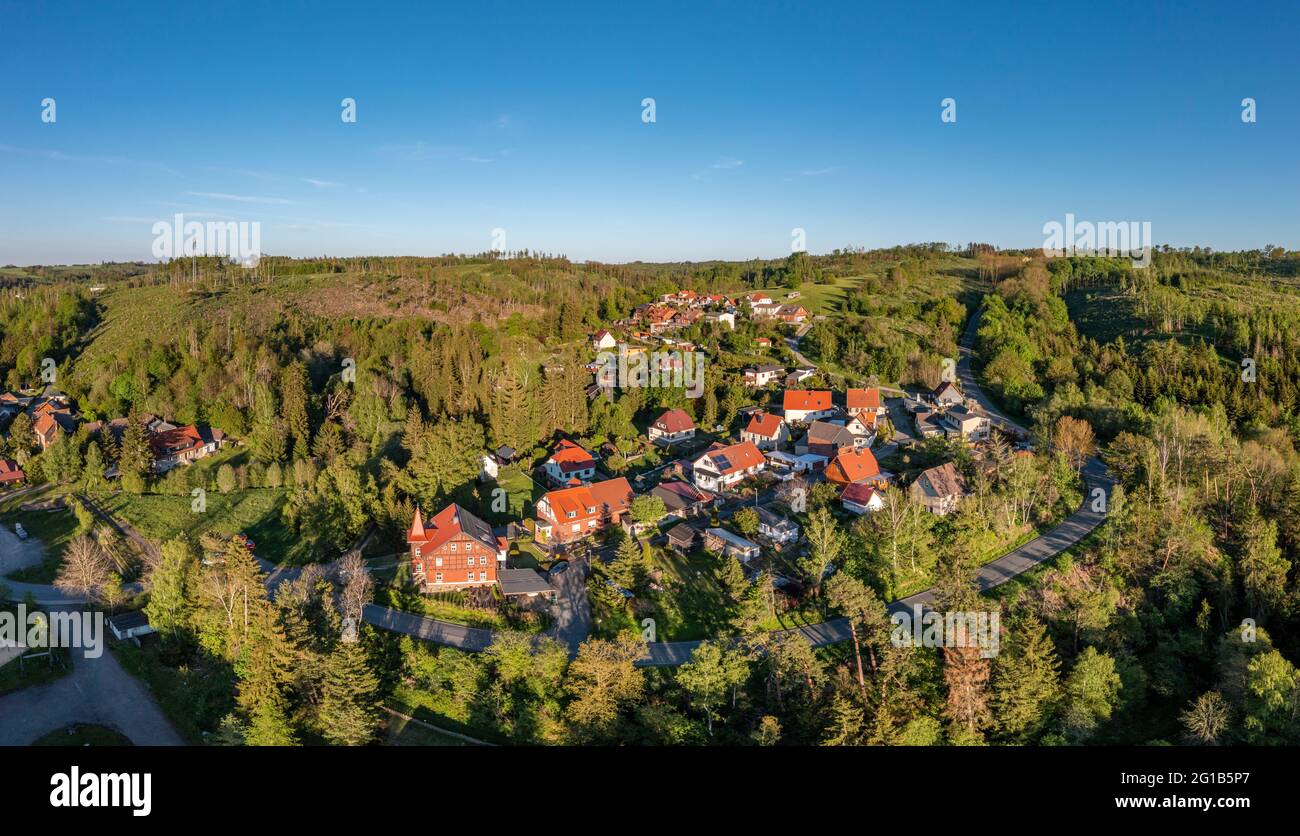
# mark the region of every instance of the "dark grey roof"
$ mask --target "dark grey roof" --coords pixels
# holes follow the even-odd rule
[[[142,611],[131,611],[122,613],[112,616],[108,619],[109,623],[116,631],[120,632],[148,625],[149,620],[146,614]]]
[[[681,545],[689,545],[694,542],[700,533],[698,529],[686,523],[681,523],[668,531],[667,536],[670,543]]]
[[[505,569],[501,570],[498,577],[503,594],[512,595],[551,592],[555,590],[536,570],[529,568],[521,568],[519,569]]]

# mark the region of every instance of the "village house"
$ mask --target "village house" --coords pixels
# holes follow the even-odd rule
[[[772,300],[771,296],[764,292],[756,292],[748,296],[751,306],[761,304],[771,304],[773,300]]]
[[[779,303],[768,300],[767,302],[751,303],[752,316],[755,318],[773,318],[777,317],[784,306]]]
[[[592,348],[596,351],[609,350],[615,348],[617,344],[617,340],[611,332],[607,330],[600,330],[592,337]]]
[[[412,580],[422,592],[492,585],[497,583],[499,572],[505,567],[508,545],[505,538],[496,536],[488,524],[454,502],[425,523],[417,507],[407,538],[410,554]]]
[[[151,433],[149,441],[154,457],[154,470],[158,473],[163,473],[181,464],[187,464],[218,451],[224,440],[224,433],[220,430],[204,426],[190,425],[181,427],[165,424],[165,428]]]
[[[746,368],[743,372],[745,385],[751,387],[763,387],[775,381],[785,371],[784,367],[773,364],[762,364],[755,367]]]
[[[657,444],[668,445],[693,438],[697,429],[690,416],[683,409],[669,409],[652,422],[648,429],[647,434],[650,441]]]
[[[808,316],[808,312],[802,305],[780,305],[775,315],[784,322],[792,324],[799,324],[804,322]]]
[[[712,323],[723,324],[727,325],[729,329],[735,329],[735,317],[734,313],[727,311],[717,311],[713,312],[709,312],[704,315],[704,321]]]
[[[944,412],[942,418],[942,424],[944,432],[947,437],[977,442],[987,440],[989,433],[989,420],[973,412],[963,405],[951,406]]]
[[[704,533],[704,542],[705,548],[712,552],[727,556],[735,557],[745,565],[761,554],[761,547],[757,544],[728,530],[720,528],[707,528]]]
[[[939,414],[926,410],[921,410],[916,412],[914,417],[916,433],[923,438],[936,437],[944,435],[944,429],[941,422],[943,418]]]
[[[889,475],[881,470],[873,453],[868,448],[855,449],[847,448],[841,450],[838,454],[826,467],[825,474],[827,481],[840,486],[854,483],[879,484],[883,486],[888,483]]]
[[[775,450],[788,441],[790,437],[789,429],[782,417],[775,414],[757,410],[752,416],[748,423],[741,433],[741,440],[752,442],[761,450]]]
[[[842,448],[852,449],[867,446],[868,437],[856,435],[844,425],[819,420],[811,423],[805,435],[795,446],[796,453],[811,453],[833,459]]]
[[[26,477],[25,473],[16,461],[8,459],[0,459],[0,486],[15,484],[25,481]]]
[[[933,514],[944,516],[951,512],[968,492],[966,480],[952,461],[945,464],[930,468],[922,472],[908,489],[912,498],[921,503]]]
[[[965,399],[960,391],[952,381],[943,381],[933,391],[931,395],[931,400],[940,407],[944,407],[963,404]]]
[[[810,366],[799,366],[789,373],[784,380],[785,387],[792,387],[809,379],[817,373],[817,368]]]
[[[756,509],[759,520],[758,534],[778,546],[782,546],[792,543],[797,542],[800,536],[798,525],[794,522],[766,507],[761,506]]]
[[[663,482],[650,491],[651,495],[659,498],[664,504],[667,518],[688,519],[707,513],[715,498],[712,494],[701,490],[686,481],[673,481]]]
[[[758,348],[771,348],[772,342],[770,338],[766,337],[757,337],[755,340],[755,346]]]
[[[587,482],[594,478],[596,470],[596,463],[592,454],[573,441],[566,439],[559,442],[551,456],[544,462],[543,469],[550,484],[558,486],[567,485],[574,481]]]
[[[865,439],[865,447],[873,444],[878,431],[879,422],[884,419],[874,412],[866,411],[850,413],[844,426],[854,435]]]
[[[831,392],[827,390],[785,390],[783,398],[784,419],[788,422],[809,422],[834,415]]]
[[[846,412],[850,414],[868,413],[880,416],[886,415],[886,408],[882,402],[880,391],[878,387],[869,387],[865,388],[850,388],[846,390]]]
[[[550,546],[563,546],[589,536],[619,523],[630,507],[634,494],[626,478],[621,477],[605,481],[547,492],[536,504],[536,529],[539,541]]]
[[[861,482],[846,484],[840,495],[841,506],[845,510],[858,515],[877,512],[885,507],[884,495],[882,489],[875,485]]]
[[[752,442],[744,441],[729,446],[715,445],[692,463],[693,482],[698,488],[708,491],[722,491],[763,470],[766,464],[763,454]]]

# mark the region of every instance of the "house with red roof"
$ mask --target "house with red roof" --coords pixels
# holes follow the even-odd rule
[[[733,486],[746,478],[762,471],[766,465],[766,459],[756,445],[748,440],[729,446],[718,444],[711,448],[691,464],[694,484],[703,491],[721,491]]]
[[[592,346],[593,350],[598,351],[613,349],[617,345],[617,341],[613,334],[607,330],[599,330],[592,338]]]
[[[572,481],[585,482],[594,478],[596,470],[596,463],[593,455],[575,442],[565,439],[559,442],[551,456],[544,462],[543,469],[550,483],[558,486],[567,485]]]
[[[789,427],[785,423],[781,416],[763,411],[754,412],[749,422],[741,433],[741,440],[752,442],[761,450],[776,450],[790,439]]]
[[[15,460],[4,459],[0,459],[0,485],[5,485],[21,483],[26,479],[25,473]]]
[[[536,533],[538,541],[549,546],[563,546],[580,540],[619,523],[630,508],[634,493],[626,478],[621,477],[588,485],[581,485],[548,492],[536,503]]]
[[[882,472],[873,453],[868,448],[842,448],[824,471],[827,481],[839,485],[845,485],[856,483],[879,484],[883,487],[888,482],[888,476]]]
[[[840,497],[841,506],[846,510],[857,515],[862,515],[882,510],[885,506],[883,490],[876,485],[860,482],[847,484],[841,492]]]
[[[508,548],[505,538],[496,536],[488,524],[454,502],[425,523],[417,507],[407,538],[410,553],[412,578],[422,592],[496,585],[500,570],[504,569]]]
[[[787,422],[807,422],[832,416],[835,411],[832,404],[832,393],[828,390],[785,390],[783,398],[784,417]]]
[[[850,388],[846,390],[846,411],[851,414],[866,412],[878,415],[885,415],[886,409],[882,402],[880,391],[878,387],[869,387],[865,388]]]
[[[159,473],[165,472],[181,464],[187,464],[217,451],[224,440],[224,434],[221,430],[204,426],[190,425],[179,427],[166,424],[161,429],[151,432],[149,441],[154,457],[154,470]]]
[[[667,517],[679,519],[687,519],[706,513],[716,499],[713,494],[699,489],[688,482],[674,480],[662,482],[649,493],[664,502]]]
[[[648,439],[654,443],[668,445],[693,438],[697,429],[690,415],[683,410],[675,408],[666,411],[653,421],[647,431]]]

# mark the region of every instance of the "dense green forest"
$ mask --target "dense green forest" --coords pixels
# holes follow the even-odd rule
[[[739,263],[586,265],[535,255],[428,259],[264,260],[254,274],[214,262],[22,272],[0,299],[0,373],[10,388],[36,385],[42,357],[55,358],[59,383],[87,419],[151,413],[218,426],[247,444],[252,460],[239,476],[244,485],[284,479],[283,523],[325,560],[336,558],[371,520],[396,545],[416,503],[435,508],[475,479],[483,446],[506,443],[535,457],[558,432],[628,451],[655,409],[683,405],[703,425],[733,426],[740,409],[757,401],[733,373],[759,357],[788,361],[775,323],[739,321],[735,332],[701,324],[681,333],[713,356],[704,397],[687,401],[675,390],[629,390],[613,401],[587,399],[586,337],[673,289],[736,293],[756,288],[833,287],[802,347],[827,373],[856,381],[932,384],[969,314],[979,311],[979,373],[991,393],[1036,430],[1035,463],[1007,465],[952,519],[887,527],[885,519],[809,533],[845,567],[818,591],[832,610],[854,619],[857,641],[815,652],[799,639],[760,640],[771,602],[770,579],[732,586],[724,621],[751,645],[709,644],[679,670],[634,668],[641,648],[626,634],[591,639],[571,664],[560,648],[505,632],[488,654],[470,655],[366,631],[361,645],[337,642],[339,575],[312,574],[288,595],[260,602],[254,632],[232,630],[218,618],[230,589],[261,590],[257,567],[232,559],[219,574],[199,569],[194,544],[169,543],[150,607],[193,677],[203,728],[227,742],[370,740],[377,719],[354,708],[376,694],[431,712],[478,736],[504,742],[843,744],[1012,743],[1294,743],[1300,741],[1300,690],[1296,561],[1300,556],[1300,255],[1271,248],[1255,252],[1159,251],[1145,271],[1122,262],[930,245]],[[1081,498],[1068,456],[1093,439],[1118,481],[1105,524],[1080,547],[981,601],[970,582],[982,556],[976,532],[1054,518]],[[947,609],[1001,608],[1002,654],[894,647],[882,603],[903,589],[897,566],[921,561]],[[38,454],[21,434],[9,433],[5,452],[22,460],[35,480],[91,480],[86,462],[121,463],[127,490],[187,493],[197,468],[150,480],[132,451],[74,436]],[[772,336],[775,348],[756,350],[757,336]]]

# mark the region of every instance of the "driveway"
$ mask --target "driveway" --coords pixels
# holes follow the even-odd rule
[[[51,732],[71,724],[93,723],[116,729],[138,746],[180,746],[186,743],[173,728],[145,686],[124,670],[109,650],[96,659],[84,658],[76,650],[72,673],[52,682],[20,690],[0,697],[0,746],[25,746]]]
[[[590,566],[585,558],[571,560],[567,569],[550,577],[550,582],[557,590],[557,600],[550,610],[554,621],[547,633],[568,647],[571,656],[576,655],[579,645],[590,635],[592,623],[591,613],[586,591],[586,579]]]

